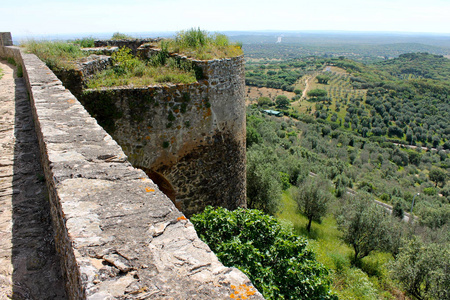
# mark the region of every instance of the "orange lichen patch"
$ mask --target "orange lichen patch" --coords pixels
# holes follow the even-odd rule
[[[146,136],[145,138],[146,140],[150,140],[150,136]]]
[[[145,286],[139,289],[140,290],[133,291],[129,294],[137,294],[141,293],[146,292],[148,291],[148,287]]]
[[[174,113],[179,113],[181,111],[178,109],[176,109],[175,108]]]
[[[177,218],[177,221],[186,220],[188,219],[184,216],[181,216]]]
[[[176,142],[176,138],[174,137],[172,137],[171,140],[171,144],[174,144]]]
[[[204,116],[206,118],[212,115],[211,109],[209,108],[205,111]]]
[[[146,192],[155,192],[155,189],[147,187],[145,188]]]
[[[247,286],[246,284],[242,284],[237,287],[233,285],[231,285],[231,289],[233,289],[233,292],[230,296],[230,298],[235,299],[250,299],[248,298],[256,293],[256,289],[255,288],[251,286]]]
[[[76,103],[76,100],[74,99],[70,99],[69,98],[68,103],[72,104]]]

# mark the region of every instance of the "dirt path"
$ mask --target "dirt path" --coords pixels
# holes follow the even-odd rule
[[[66,299],[58,258],[55,252],[53,235],[50,216],[47,191],[40,163],[39,150],[26,89],[22,78],[15,78],[13,67],[0,60],[0,66],[4,74],[0,81],[0,230],[0,299]]]
[[[301,99],[306,99],[307,95],[308,90],[309,92],[311,81],[315,79],[316,75],[317,74],[314,74],[309,77],[305,78],[305,87],[302,93],[302,95]]]

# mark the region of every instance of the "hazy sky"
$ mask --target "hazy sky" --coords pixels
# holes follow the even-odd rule
[[[193,27],[200,27],[209,31],[254,30],[334,30],[357,31],[390,31],[450,33],[450,0],[279,0],[192,0],[188,1],[176,0],[24,0],[2,0],[0,7],[0,31],[11,31],[13,35],[25,35],[81,33],[122,32],[176,31]]]

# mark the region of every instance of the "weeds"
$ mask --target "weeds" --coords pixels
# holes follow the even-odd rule
[[[167,44],[164,46],[171,52],[181,53],[189,57],[204,60],[239,56],[243,54],[242,45],[237,43],[230,43],[228,37],[220,33],[211,34],[199,28],[193,28],[186,31],[181,31],[177,33],[175,39],[163,40],[157,45],[162,49],[163,43]]]
[[[88,54],[83,53],[78,44],[60,41],[53,42],[51,41],[42,41],[38,42],[34,40],[29,40],[21,45],[26,48],[27,51],[36,55],[47,64],[48,67],[53,70],[70,69],[74,68],[74,61],[82,57],[84,57]]]
[[[16,73],[17,77],[22,78],[23,76],[23,72],[22,65],[20,64],[18,64]]]
[[[81,48],[90,48],[95,47],[95,39],[92,37],[85,37],[87,38],[77,39],[73,42],[73,43]]]
[[[87,84],[87,88],[94,88],[131,85],[136,86],[146,86],[159,83],[180,83],[189,84],[197,81],[194,71],[177,67],[176,59],[160,54],[156,55],[157,57],[146,62],[138,59],[132,55],[130,49],[126,48],[121,48],[111,56],[113,67],[96,74]]]

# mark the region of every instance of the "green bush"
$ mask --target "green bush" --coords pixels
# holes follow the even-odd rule
[[[234,211],[229,211],[224,208],[217,208],[207,207],[203,213],[194,215],[191,219],[201,239],[207,243],[224,265],[237,267],[247,275],[266,299],[337,299],[330,291],[331,280],[326,268],[316,261],[314,253],[309,250],[307,240],[292,233],[292,228],[282,227],[276,219],[257,210],[238,209]]]

